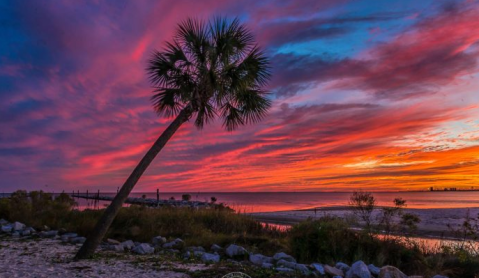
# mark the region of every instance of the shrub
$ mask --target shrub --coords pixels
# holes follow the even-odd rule
[[[371,228],[372,214],[376,206],[376,200],[372,193],[366,192],[362,192],[354,192],[350,198],[349,205],[352,206],[354,213],[359,216],[362,221],[364,221],[367,230],[370,231]]]
[[[183,194],[182,196],[182,200],[185,201],[190,201],[191,199],[191,195],[189,194]]]

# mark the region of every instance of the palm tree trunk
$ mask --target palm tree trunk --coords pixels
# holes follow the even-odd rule
[[[83,259],[91,257],[102,240],[117,214],[132,190],[146,169],[181,125],[188,120],[192,113],[192,107],[188,106],[182,110],[176,118],[161,135],[156,141],[140,162],[136,167],[105,211],[97,223],[94,229],[89,236],[76,255],[74,259]]]

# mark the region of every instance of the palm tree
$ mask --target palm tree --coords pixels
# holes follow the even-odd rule
[[[231,131],[242,125],[259,121],[265,116],[271,104],[262,88],[269,79],[269,60],[257,46],[251,33],[238,19],[230,20],[223,18],[215,18],[207,22],[199,20],[189,19],[179,24],[174,39],[160,52],[154,52],[147,68],[148,75],[155,89],[152,98],[154,108],[159,115],[175,118],[153,145],[133,171],[101,217],[92,232],[76,255],[76,260],[90,257],[97,248],[124,202],[141,176],[156,156],[182,124],[194,118],[194,125],[200,129],[217,117],[221,118],[226,129]]]

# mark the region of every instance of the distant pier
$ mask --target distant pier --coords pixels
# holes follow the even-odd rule
[[[169,200],[160,199],[140,198],[128,197],[125,202],[127,204],[141,205],[151,207],[161,207],[165,206],[176,207],[187,207],[198,208],[213,207],[216,205],[211,203],[198,201],[174,200],[169,199]],[[74,198],[79,198],[91,200],[104,201],[112,201],[114,197],[110,196],[101,195],[96,193],[73,193],[70,195]]]

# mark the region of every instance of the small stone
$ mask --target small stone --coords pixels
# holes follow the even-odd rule
[[[335,266],[336,268],[342,270],[345,274],[350,268],[350,266],[344,263],[340,262],[338,262]]]
[[[185,249],[191,252],[199,251],[200,252],[205,253],[206,251],[203,247],[199,246],[191,246]]]
[[[54,230],[50,230],[52,231],[44,231],[39,234],[41,236],[39,237],[48,238],[52,238],[58,235],[58,231]]]
[[[32,232],[28,229],[26,229],[20,232],[21,236],[29,236],[31,233]]]
[[[123,248],[124,249],[130,250],[134,248],[135,246],[134,242],[132,240],[129,240],[125,241],[120,244]]]
[[[184,243],[181,239],[178,238],[168,243],[163,244],[163,248],[168,249],[178,249],[183,247]]]
[[[276,261],[283,260],[291,262],[296,262],[296,260],[291,256],[283,252],[279,252],[281,253],[276,253],[273,257],[274,260]]]
[[[306,265],[302,264],[295,264],[295,265],[294,269],[300,272],[305,275],[307,275],[311,272],[310,271]]]
[[[86,238],[84,237],[71,237],[69,240],[70,243],[75,244],[83,244],[86,240]]]
[[[120,244],[116,244],[118,245],[109,245],[107,248],[108,250],[116,252],[124,252],[124,249],[122,245]]]
[[[369,270],[372,275],[377,276],[379,275],[380,270],[381,269],[372,264],[369,264],[368,267]]]
[[[216,244],[213,244],[210,248],[211,251],[216,252],[220,252],[224,249],[223,248]]]
[[[71,237],[72,238],[79,236],[75,233],[66,233],[64,234],[60,237],[62,242],[65,243],[69,242]]]
[[[260,266],[264,263],[272,263],[273,261],[274,260],[270,257],[265,256],[261,254],[250,254],[249,259],[250,262],[256,265]]]
[[[113,245],[119,245],[122,243],[118,241],[113,239],[108,238],[107,240],[106,240],[108,244]]]
[[[206,263],[216,263],[220,261],[220,255],[216,254],[207,253],[203,253],[201,257],[201,260]],[[197,250],[196,252],[198,252]]]
[[[313,263],[312,265],[311,263],[311,267],[319,274],[322,275],[326,275],[325,270],[323,265],[318,263]]]
[[[337,276],[344,277],[344,271],[335,267],[334,267],[327,265],[323,265],[326,274],[327,274],[331,276]]]
[[[154,253],[154,248],[150,246],[150,245],[146,243],[142,243],[132,249],[132,252],[142,255],[150,254]]]
[[[230,245],[229,245],[225,252],[227,253],[225,254],[232,258],[235,257],[240,256],[244,256],[248,253],[246,249],[242,247],[237,245],[232,244]]]
[[[431,278],[449,278],[446,276],[440,275],[436,275]]]
[[[346,274],[346,278],[371,278],[371,274],[366,264],[362,261],[357,261],[352,265],[350,269]]]
[[[273,268],[274,265],[271,263],[263,263],[261,266],[262,268],[269,269]]]
[[[277,266],[290,268],[293,269],[296,267],[296,263],[294,262],[292,262],[281,259],[282,260],[277,261],[276,264]]]
[[[408,276],[406,275],[397,268],[392,266],[385,266],[380,269],[379,278],[408,278]]]
[[[167,242],[166,238],[161,236],[157,236],[152,239],[152,242],[155,247],[156,246],[161,246]]]
[[[294,272],[294,270],[290,268],[280,267],[275,269],[277,270],[275,271],[284,272]]]
[[[6,224],[8,225],[4,225],[1,227],[1,231],[5,233],[11,233],[13,229],[13,226],[10,224]]]
[[[20,222],[14,222],[12,227],[14,231],[21,231],[25,229],[26,227],[26,225]]]

